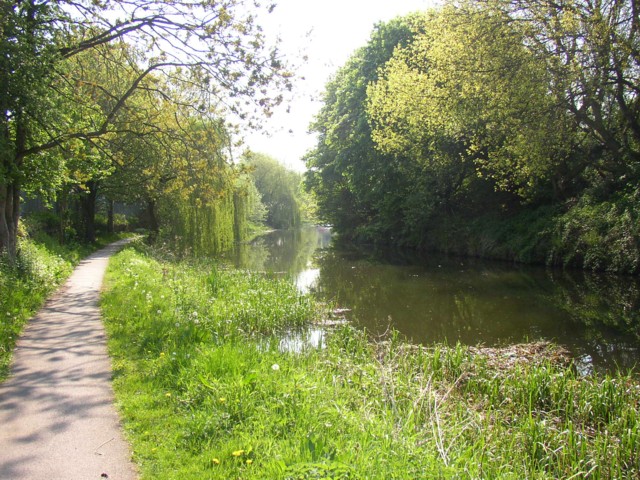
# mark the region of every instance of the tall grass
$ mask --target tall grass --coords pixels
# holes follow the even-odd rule
[[[103,303],[116,374],[115,383],[118,400],[143,478],[186,479],[379,479],[458,478],[639,478],[640,432],[638,417],[640,383],[630,375],[581,377],[571,365],[565,364],[553,346],[539,346],[526,355],[503,351],[439,345],[427,348],[406,345],[395,334],[375,344],[362,332],[345,325],[329,332],[322,347],[283,352],[277,341],[291,329],[302,329],[321,314],[316,305],[285,281],[246,272],[221,270],[212,265],[165,264],[131,248],[115,256],[109,268]]]

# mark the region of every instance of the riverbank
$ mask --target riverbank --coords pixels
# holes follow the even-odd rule
[[[395,334],[374,343],[361,332],[344,325],[328,332],[320,349],[299,342],[287,350],[280,347],[287,331],[304,332],[305,326],[322,318],[322,309],[285,280],[212,266],[159,261],[150,250],[129,248],[114,257],[108,271],[102,304],[114,363],[116,396],[143,478],[210,478],[339,479],[444,478],[635,478],[639,475],[640,431],[640,382],[628,375],[581,377],[556,347],[545,344],[502,351],[438,345],[427,348],[406,345]]]
[[[604,272],[622,275],[638,275],[640,271],[640,229],[638,219],[640,208],[640,196],[636,191],[619,193],[607,199],[596,199],[588,195],[563,204],[520,205],[507,210],[492,206],[484,206],[480,212],[476,207],[460,206],[455,213],[439,212],[431,217],[428,224],[416,235],[393,234],[373,224],[359,227],[353,231],[348,227],[338,232],[349,242],[391,246],[412,249],[419,252],[438,252],[466,257],[505,261],[516,263],[576,269],[592,272]]]
[[[15,264],[11,265],[0,255],[0,382],[4,380],[8,374],[13,351],[16,342],[25,324],[44,303],[47,297],[65,281],[79,262],[92,252],[120,238],[116,235],[100,237],[95,245],[72,243],[63,246],[47,235],[39,234],[36,239],[20,238],[20,254]]]

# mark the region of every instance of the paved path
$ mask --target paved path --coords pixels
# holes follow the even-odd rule
[[[83,261],[60,290],[29,323],[17,345],[10,379],[0,385],[0,480],[99,480],[106,478],[113,480],[133,480],[137,477],[128,444],[122,438],[118,417],[113,406],[113,394],[111,384],[111,364],[106,352],[105,335],[98,307],[99,292],[109,257],[127,241],[119,241],[95,253]]]

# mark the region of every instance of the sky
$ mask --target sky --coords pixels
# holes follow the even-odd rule
[[[273,39],[281,37],[281,50],[285,56],[299,59],[306,55],[308,59],[296,73],[305,80],[296,80],[294,87],[294,98],[291,103],[281,106],[271,118],[264,121],[265,133],[252,133],[245,137],[246,144],[253,151],[268,154],[293,170],[304,171],[303,155],[315,145],[316,137],[308,132],[309,125],[321,106],[320,97],[328,80],[344,64],[354,51],[366,44],[375,24],[409,13],[428,9],[435,4],[435,0],[277,0],[277,6],[271,14],[262,19],[261,23],[267,36]]]

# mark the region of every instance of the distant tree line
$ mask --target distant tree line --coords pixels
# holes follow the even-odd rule
[[[263,224],[276,229],[288,229],[298,227],[304,222],[311,223],[315,221],[315,205],[313,200],[303,187],[303,175],[288,169],[275,159],[267,155],[259,153],[245,153],[242,164],[245,168],[256,189],[258,202],[252,211],[256,212],[250,219],[258,224]]]
[[[324,105],[311,127],[320,137],[316,147],[307,156],[307,184],[317,197],[321,217],[333,224],[341,236],[353,239],[509,259],[578,266],[591,269],[636,273],[640,266],[640,9],[636,0],[592,1],[588,0],[462,0],[376,26],[367,45],[357,50],[326,87]]]

